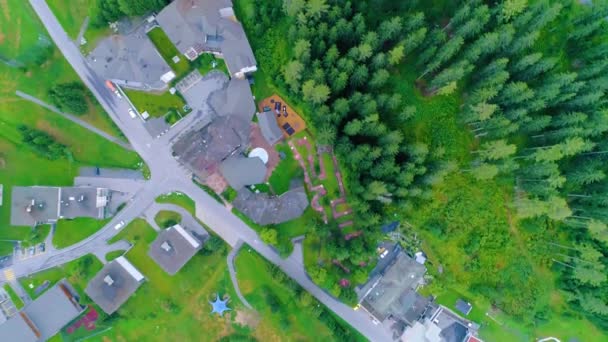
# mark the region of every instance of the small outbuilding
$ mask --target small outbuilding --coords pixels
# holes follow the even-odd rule
[[[277,122],[274,112],[270,111],[266,111],[257,114],[258,122],[261,131],[263,136],[267,142],[271,145],[273,145],[280,141],[283,137],[283,134]]]
[[[266,175],[267,169],[263,161],[258,157],[247,158],[243,157],[231,157],[224,161],[220,166],[220,170],[223,176],[232,188],[238,191],[248,185],[252,185],[262,183],[264,180]]]
[[[458,299],[455,306],[458,311],[465,315],[468,315],[472,309],[472,304],[461,299]]]
[[[85,292],[95,303],[99,305],[104,312],[111,314],[127,301],[130,296],[135,292],[144,281],[145,277],[125,258],[121,256],[104,266],[102,270],[96,274],[86,287]]]
[[[164,271],[171,275],[177,273],[202,247],[202,243],[182,226],[178,224],[161,231],[160,233],[150,246],[148,254]]]

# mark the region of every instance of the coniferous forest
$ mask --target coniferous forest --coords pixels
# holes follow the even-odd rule
[[[275,0],[256,4],[254,12],[241,15],[254,44],[258,61],[273,84],[308,109],[319,143],[332,144],[348,174],[349,202],[357,215],[357,226],[365,232],[360,238],[346,241],[337,228],[316,227],[314,233],[324,237],[326,251],[348,268],[358,268],[374,255],[378,241],[386,238],[378,228],[397,217],[401,222],[401,233],[396,237],[407,247],[425,249],[435,269],[440,265],[445,274],[432,273],[447,286],[464,283],[467,291],[488,299],[493,305],[531,324],[540,324],[554,316],[549,298],[557,294],[570,310],[581,314],[597,325],[608,329],[608,178],[608,6],[599,0],[590,5],[567,0],[447,1],[387,1]],[[341,293],[347,300],[354,295]]]

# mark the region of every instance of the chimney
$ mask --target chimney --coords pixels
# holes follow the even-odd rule
[[[169,241],[165,241],[161,244],[161,248],[167,252],[168,252],[172,249],[169,243],[167,242]]]
[[[109,286],[113,286],[111,285],[115,282],[114,281],[110,275],[106,275],[104,278],[104,282]]]

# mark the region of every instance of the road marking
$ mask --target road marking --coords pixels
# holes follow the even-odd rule
[[[16,279],[14,272],[12,269],[8,269],[4,271],[4,274],[7,281],[12,281]]]

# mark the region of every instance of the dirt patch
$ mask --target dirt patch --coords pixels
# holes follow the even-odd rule
[[[5,169],[6,167],[6,162],[5,158],[4,158],[0,156],[0,169]]]
[[[26,77],[31,78],[32,76],[32,72],[31,71],[27,71],[25,74]]]
[[[4,43],[6,35],[1,32],[0,33],[0,45],[2,45]]]
[[[252,328],[255,329],[259,323],[260,323],[261,319],[260,315],[256,312],[251,310],[238,310],[236,313],[235,323],[239,324],[243,326],[247,326]]]

